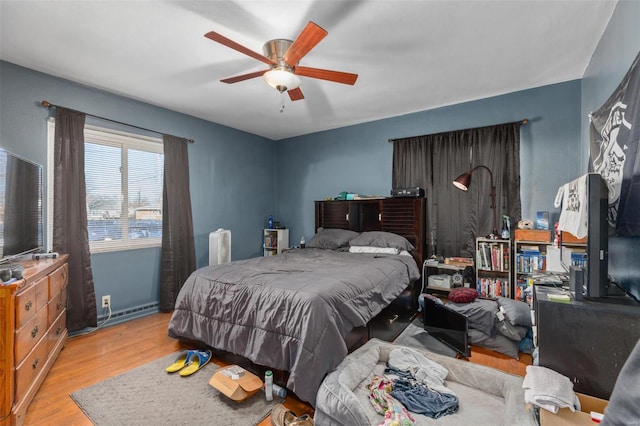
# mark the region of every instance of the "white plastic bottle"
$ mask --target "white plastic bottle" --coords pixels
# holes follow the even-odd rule
[[[268,401],[272,401],[273,399],[273,374],[271,370],[267,370],[265,373],[265,390],[266,400]]]
[[[272,387],[273,395],[283,399],[286,398],[287,394],[287,389],[280,386],[273,382]],[[264,384],[262,387],[262,391],[265,391],[265,387]]]
[[[305,248],[306,243],[305,240],[304,236],[302,236],[300,242],[300,248]]]
[[[287,391],[286,388],[281,387],[274,383],[273,386],[273,393],[280,398],[284,399],[287,395]]]

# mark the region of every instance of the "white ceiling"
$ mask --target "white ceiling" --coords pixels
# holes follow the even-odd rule
[[[276,140],[380,119],[544,85],[581,78],[617,3],[611,0],[435,1],[424,0],[352,1],[322,0],[150,1],[1,1],[0,6],[0,59],[66,79]],[[220,79],[267,68],[263,63],[203,37],[207,31],[215,31],[261,54],[263,42],[276,38],[294,39],[310,19],[328,31],[328,36],[300,61],[301,65],[360,74],[354,86],[302,77],[301,89],[306,99],[292,102],[285,96],[285,111],[280,113],[281,95],[259,78],[232,84],[220,83]]]

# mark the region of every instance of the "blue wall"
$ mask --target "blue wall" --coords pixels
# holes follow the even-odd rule
[[[0,61],[0,146],[21,156],[44,166],[46,175],[46,142],[48,110],[38,105],[43,100],[112,119],[163,132],[194,139],[195,143],[189,145],[190,181],[197,263],[199,267],[208,264],[208,233],[221,227],[232,230],[232,259],[239,259],[261,255],[262,233],[267,215],[275,211],[275,174],[274,141],[154,106],[79,85],[71,82]],[[160,264],[160,248],[93,254],[91,258],[97,299],[110,293],[114,312],[157,301]]]
[[[528,117],[530,124],[521,127],[521,183],[522,213],[524,218],[534,219],[538,210],[552,211],[556,190],[562,184],[577,177],[580,172],[580,81],[576,80],[455,105],[284,140],[277,143],[279,172],[277,176],[278,216],[291,230],[292,241],[295,245],[302,234],[308,239],[314,233],[314,218],[313,201],[335,196],[341,191],[388,196],[391,188],[392,162],[392,146],[387,139],[406,137],[515,121]]]

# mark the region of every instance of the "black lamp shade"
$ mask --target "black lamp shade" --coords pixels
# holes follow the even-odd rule
[[[453,181],[453,185],[460,189],[464,191],[467,191],[471,181],[471,175],[469,172],[465,172]]]

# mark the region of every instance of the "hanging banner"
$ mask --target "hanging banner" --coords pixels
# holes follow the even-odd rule
[[[629,236],[640,235],[640,151],[638,147],[640,139],[640,51],[625,77],[604,105],[590,115],[590,158],[589,171],[601,174],[609,189],[609,199],[608,220],[612,236]]]

